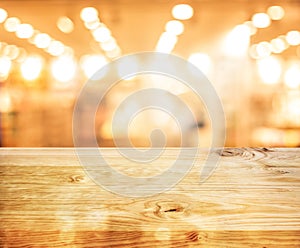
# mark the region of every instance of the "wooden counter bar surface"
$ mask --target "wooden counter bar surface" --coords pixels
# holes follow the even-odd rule
[[[230,148],[213,151],[220,153],[221,159],[216,169],[210,178],[203,183],[199,184],[200,170],[207,153],[204,149],[198,154],[193,168],[173,189],[151,197],[137,198],[123,197],[105,190],[88,177],[78,159],[74,149],[45,148],[27,149],[1,148],[0,156],[0,247],[209,247],[258,247],[262,248],[277,247],[300,247],[300,149]],[[163,157],[147,165],[128,162],[114,148],[103,148],[102,153],[112,166],[123,173],[132,176],[148,176],[159,174],[175,161],[179,149],[173,148],[165,150]],[[120,182],[120,187],[127,187],[124,183]]]

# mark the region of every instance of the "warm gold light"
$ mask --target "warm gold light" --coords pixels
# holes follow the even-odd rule
[[[92,22],[98,20],[98,13],[97,9],[96,9],[93,7],[87,7],[82,9],[80,15],[81,19],[85,22]]]
[[[271,55],[272,49],[271,51],[272,47],[271,44],[268,42],[264,41],[257,44],[256,49],[257,53],[259,58],[265,58]]]
[[[16,17],[9,17],[11,18],[7,18],[4,24],[4,28],[5,28],[7,32],[15,32],[20,24],[21,23],[20,20]]]
[[[17,58],[19,54],[19,50],[17,46],[13,45],[7,45],[3,50],[3,55],[8,57],[9,59],[13,60]]]
[[[17,26],[16,32],[16,36],[19,38],[23,39],[27,39],[33,36],[34,32],[34,30],[32,26],[33,25],[27,24],[21,24]]]
[[[238,25],[228,34],[225,40],[224,49],[225,53],[229,56],[237,57],[246,55],[249,46],[250,40],[250,33],[251,35],[249,28],[245,25]]]
[[[270,17],[267,14],[263,13],[257,13],[253,15],[252,20],[254,26],[258,28],[264,28],[268,27],[271,23]]]
[[[43,61],[41,57],[36,55],[33,55],[26,58],[21,65],[21,72],[24,79],[30,81],[34,80],[38,78],[41,72],[43,65]]]
[[[257,28],[253,25],[252,21],[248,21],[246,22],[243,24],[241,24],[248,28],[249,32],[249,35],[253,35],[256,34],[257,30]]]
[[[284,17],[285,13],[284,9],[280,6],[272,6],[268,8],[267,12],[271,19],[274,20],[280,20]]]
[[[293,31],[288,32],[286,36],[286,41],[287,41],[289,45],[295,46],[300,45],[300,32],[298,31],[293,30]]]
[[[34,44],[39,48],[46,48],[50,45],[51,41],[51,37],[48,34],[44,33],[41,33],[37,34],[34,38]]]
[[[266,84],[278,84],[281,77],[282,69],[281,62],[275,57],[270,56],[270,57],[265,58],[257,60],[258,72],[259,75],[262,81]]]
[[[8,15],[6,10],[1,8],[0,9],[0,23],[3,23],[6,19]]]
[[[276,38],[272,40],[271,41],[271,49],[273,53],[279,53],[283,52],[286,48],[286,43],[284,39],[280,38]]]
[[[156,51],[166,53],[170,53],[174,48],[178,40],[177,36],[174,35],[166,32],[164,32],[160,37],[156,47]]]
[[[97,71],[98,73],[91,79],[97,80],[101,79],[105,74],[100,72],[102,72],[103,71],[99,71],[107,62],[106,58],[102,55],[86,55],[82,57],[81,56],[80,63],[81,67],[86,77],[90,79]]]
[[[76,71],[76,64],[73,58],[64,56],[58,58],[53,61],[52,62],[51,67],[51,71],[53,76],[57,81],[65,83],[70,81],[74,78]]]
[[[178,4],[180,5],[175,5],[172,10],[172,14],[175,19],[182,20],[187,20],[191,18],[192,18],[193,14],[194,14],[194,10],[193,9],[190,5],[186,4]]]
[[[64,33],[71,33],[74,29],[74,25],[71,19],[65,16],[63,16],[58,18],[57,23],[56,23],[59,30]]]
[[[64,52],[64,45],[59,41],[52,40],[47,50],[52,56],[59,56],[63,54]]]
[[[166,32],[171,33],[169,34],[177,35],[177,36],[183,33],[184,31],[184,24],[181,22],[177,20],[172,20],[167,22],[165,28]]]
[[[287,86],[292,89],[295,89],[299,87],[300,85],[300,65],[296,63],[293,63],[286,71],[284,77],[284,81]]]
[[[117,46],[116,42],[114,38],[111,38],[110,40],[104,43],[101,43],[100,46],[102,49],[102,50],[108,52],[106,51],[111,51],[117,48]]]
[[[116,58],[121,56],[121,52],[122,52],[119,46],[117,46],[114,50],[110,51],[107,51],[106,54],[108,58]]]
[[[109,40],[111,37],[111,33],[109,29],[103,25],[94,30],[93,31],[92,33],[94,38],[97,42],[99,42],[103,43],[109,41]]]
[[[12,64],[10,59],[9,58],[5,56],[1,56],[0,59],[0,81],[5,80],[6,80],[8,76],[11,69]]]
[[[95,20],[97,21],[88,22],[84,22],[84,26],[89,30],[94,30],[100,26],[100,24],[99,20]]]
[[[193,55],[192,53],[188,59],[188,61],[195,65],[198,68],[206,75],[210,74],[212,67],[212,63],[211,59],[208,54],[202,53],[194,53]]]

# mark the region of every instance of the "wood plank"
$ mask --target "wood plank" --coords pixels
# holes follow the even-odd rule
[[[223,151],[216,149],[221,155],[221,161],[211,177],[202,184],[199,184],[199,175],[208,150],[201,150],[191,171],[173,189],[151,197],[139,198],[126,197],[111,193],[102,188],[86,175],[73,149],[42,148],[38,149],[7,149],[0,149],[0,247],[60,247],[64,246],[77,247],[189,247],[300,247],[300,149],[227,148]],[[161,173],[173,163],[178,154],[179,149],[165,149],[163,157],[149,164],[140,164],[128,161],[119,154],[116,149],[102,149],[104,156],[114,168],[129,176],[151,176]],[[120,187],[125,187],[124,182],[120,181]],[[186,157],[187,161],[193,159]]]

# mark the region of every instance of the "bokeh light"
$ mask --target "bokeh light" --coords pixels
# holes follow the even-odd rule
[[[81,67],[86,77],[90,79],[91,77],[105,65],[107,64],[107,62],[106,58],[102,55],[85,55],[81,57],[80,62]],[[98,74],[94,76],[93,79],[97,80],[102,78],[105,74],[97,73]]]
[[[101,26],[94,30],[93,31],[92,33],[95,40],[102,43],[109,41],[109,40],[111,37],[111,32],[108,28],[103,25],[101,25]]]
[[[21,72],[24,79],[30,81],[37,79],[39,77],[43,67],[43,60],[40,56],[36,55],[31,55],[26,58],[21,65]]]
[[[212,61],[209,55],[204,53],[194,53],[189,56],[188,61],[190,62],[203,72],[206,75],[210,74],[212,69]]]
[[[51,38],[48,34],[44,33],[41,33],[37,34],[34,38],[34,44],[39,48],[45,48],[49,47],[49,46],[51,42]]]
[[[8,57],[9,59],[13,60],[17,58],[19,54],[19,50],[17,46],[15,45],[7,45],[3,50],[3,55]]]
[[[61,32],[69,34],[70,33],[74,30],[74,25],[73,21],[69,18],[65,16],[63,16],[58,18],[57,23],[56,23],[58,28]]]
[[[96,20],[98,20],[98,13],[97,9],[96,9],[93,7],[86,7],[81,10],[80,15],[81,19],[85,22],[92,22]]]
[[[11,69],[12,64],[11,60],[7,57],[5,56],[1,56],[0,59],[0,81],[5,80],[6,80],[8,76]]]
[[[54,78],[58,81],[64,83],[71,81],[74,77],[76,72],[76,64],[73,58],[71,57],[62,56],[52,61],[51,66],[51,71]]]
[[[177,20],[171,20],[166,23],[165,28],[166,32],[167,32],[174,35],[181,35],[184,31],[184,24],[181,22]]]
[[[270,18],[267,14],[263,13],[257,13],[253,15],[252,20],[254,26],[258,28],[265,28],[269,26],[270,26],[271,22]]]
[[[5,9],[1,8],[0,9],[0,23],[3,23],[6,19],[8,15],[7,11]]]
[[[59,56],[63,54],[65,49],[64,50],[64,45],[59,41],[52,40],[47,50],[52,56]]]
[[[4,28],[5,28],[7,32],[15,32],[20,24],[22,22],[16,17],[9,17],[11,18],[7,18],[4,24]]]
[[[33,36],[34,32],[34,30],[32,26],[33,25],[27,24],[21,24],[17,26],[16,32],[16,36],[19,38],[23,39],[27,39]]]
[[[177,36],[166,32],[164,32],[160,37],[156,47],[156,51],[166,53],[170,53],[174,48],[178,40]]]
[[[267,12],[269,16],[272,20],[280,20],[284,17],[285,13],[284,9],[280,6],[272,6],[268,8]]]
[[[300,33],[299,31],[293,30],[294,31],[289,31],[286,36],[286,41],[287,41],[289,45],[295,46],[300,45]]]
[[[172,10],[172,14],[175,19],[182,20],[187,20],[193,17],[194,11],[192,7],[190,5],[186,4],[178,4],[180,5],[175,5]]]
[[[227,55],[230,56],[237,57],[246,55],[249,47],[250,39],[250,35],[251,35],[250,31],[248,27],[244,25],[238,25],[228,34],[225,40],[224,50]]]
[[[300,85],[300,67],[299,63],[294,63],[289,66],[289,67],[286,71],[284,77],[284,82],[289,88],[293,89],[297,89]]]
[[[275,57],[271,56],[269,57],[257,60],[258,73],[263,83],[268,84],[275,84],[279,83],[281,76],[282,72],[282,68],[281,61]]]
[[[270,43],[271,43],[271,49],[273,53],[280,53],[282,52],[287,48],[285,40],[281,38],[274,38],[276,39],[272,39]]]

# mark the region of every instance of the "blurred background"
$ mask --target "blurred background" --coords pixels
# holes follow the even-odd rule
[[[1,0],[0,5],[0,145],[6,147],[73,147],[72,130],[72,117],[74,105],[81,88],[94,73],[110,61],[127,54],[145,51],[156,51],[178,55],[201,69],[214,86],[222,101],[226,117],[226,146],[265,146],[300,147],[300,0],[189,0],[183,1],[147,0],[104,0],[100,1],[66,0]],[[180,132],[184,135],[189,135],[193,145],[193,130],[200,133],[200,146],[209,146],[211,141],[210,120],[203,103],[186,87],[179,82],[162,76],[142,75],[124,79],[106,95],[105,101],[101,102],[95,118],[95,132],[100,146],[115,146],[112,137],[111,124],[114,111],[123,99],[131,93],[150,85],[167,90],[184,100],[194,112],[198,122],[196,126],[188,126],[181,132],[176,125],[176,121],[161,111],[155,110],[142,113],[131,122],[129,137],[135,146],[150,146],[148,133],[154,128],[163,128],[168,135],[168,146],[180,146]],[[126,135],[122,123],[114,137],[120,140]],[[84,136],[84,114],[82,126]],[[127,66],[120,64],[120,70]]]

